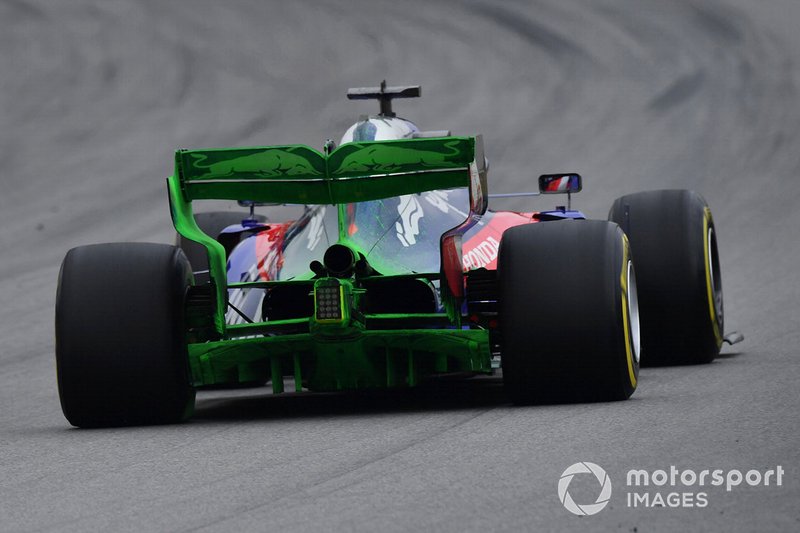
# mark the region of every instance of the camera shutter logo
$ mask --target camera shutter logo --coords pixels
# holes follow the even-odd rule
[[[595,463],[587,462],[580,462],[570,466],[563,472],[558,484],[558,491],[559,499],[566,509],[576,515],[582,516],[587,515],[593,515],[599,512],[606,507],[611,496],[612,491],[612,487],[610,479],[604,469]],[[576,474],[593,474],[602,488],[595,502],[591,504],[579,504],[575,503],[568,491],[569,486],[573,478]]]

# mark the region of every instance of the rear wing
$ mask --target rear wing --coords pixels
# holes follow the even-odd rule
[[[469,186],[469,166],[475,158],[475,137],[451,137],[435,139],[417,139],[348,143],[326,155],[306,146],[300,145],[226,149],[180,150],[176,153],[175,174],[179,180],[182,196],[189,201],[205,199],[249,200],[268,203],[335,204],[372,200],[431,190]]]
[[[175,157],[175,172],[168,180],[171,213],[176,230],[186,238],[201,244],[208,250],[210,275],[214,282],[219,304],[215,319],[218,332],[224,332],[224,304],[226,295],[225,252],[221,244],[198,228],[192,212],[192,202],[196,200],[247,200],[266,203],[313,204],[336,204],[360,202],[393,197],[438,189],[470,187],[471,217],[456,229],[447,232],[448,243],[453,240],[453,232],[462,233],[475,217],[486,211],[486,181],[485,162],[481,136],[410,139],[347,143],[327,155],[303,145],[221,149],[177,150]]]

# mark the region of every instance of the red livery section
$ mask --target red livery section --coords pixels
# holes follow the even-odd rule
[[[468,271],[479,268],[496,269],[499,246],[503,234],[508,228],[519,225],[538,222],[532,218],[532,213],[500,212],[489,212],[483,219],[488,221],[479,231],[464,241],[462,247],[464,271]]]
[[[255,236],[256,248],[256,254],[259,277],[261,280],[268,281],[277,279],[277,274],[282,266],[283,260],[283,256],[282,252],[285,239],[285,234],[292,223],[272,224],[270,229],[259,233]]]

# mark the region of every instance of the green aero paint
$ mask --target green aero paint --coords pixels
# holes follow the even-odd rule
[[[423,140],[418,146],[367,145],[363,146],[356,143],[349,143],[348,148],[352,145],[355,149],[353,153],[347,154],[338,164],[332,175],[357,175],[361,173],[385,173],[402,172],[410,165],[417,165],[424,169],[437,168],[442,169],[467,165],[471,159],[471,153],[465,153],[463,143],[458,140],[453,140],[442,143],[427,143]],[[433,147],[447,149],[442,151],[427,150],[428,144]],[[470,158],[465,162],[464,155]]]
[[[468,168],[475,155],[475,137],[450,137],[438,139],[417,139],[347,143],[326,155],[303,145],[251,148],[192,150],[181,150],[176,153],[176,172],[185,200],[224,199],[303,204],[337,204],[386,198],[430,190],[470,186]]]
[[[193,179],[203,179],[204,175],[210,179],[230,177],[238,175],[252,176],[259,178],[273,178],[281,176],[295,177],[300,176],[307,177],[322,176],[324,172],[324,167],[320,165],[315,168],[314,164],[319,162],[318,158],[314,157],[317,153],[313,150],[309,155],[308,147],[283,147],[244,149],[244,155],[232,157],[225,151],[208,151],[201,153],[190,153],[192,169],[200,172]]]
[[[189,360],[193,382],[197,386],[269,378],[275,383],[281,382],[284,375],[294,376],[297,391],[301,382],[306,383],[308,389],[316,391],[354,390],[364,388],[405,387],[416,385],[423,377],[445,373],[489,373],[491,369],[491,353],[487,330],[465,329],[409,329],[405,330],[365,330],[356,335],[341,338],[335,342],[306,333],[277,336],[247,337],[189,345]]]
[[[464,137],[347,143],[327,155],[303,145],[225,149],[179,150],[176,154],[174,175],[167,180],[174,227],[183,236],[203,245],[208,252],[211,286],[214,298],[213,323],[219,338],[189,345],[190,366],[195,385],[272,378],[275,392],[282,392],[282,376],[288,372],[315,390],[336,390],[383,386],[410,386],[426,375],[444,372],[487,372],[491,370],[488,331],[461,329],[458,314],[450,304],[447,314],[364,317],[359,310],[358,290],[346,285],[343,315],[348,318],[340,323],[325,323],[312,317],[298,321],[308,323],[308,333],[276,334],[283,325],[278,321],[232,326],[225,324],[227,301],[226,256],[223,246],[200,230],[194,219],[191,202],[202,199],[221,199],[308,204],[345,204],[394,197],[431,190],[464,187],[475,188],[469,170],[483,165],[480,138]],[[429,323],[421,329],[369,329],[368,324],[388,318],[398,323]],[[480,164],[476,163],[476,154],[481,154]]]

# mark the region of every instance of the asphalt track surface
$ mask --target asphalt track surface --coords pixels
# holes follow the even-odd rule
[[[0,421],[0,531],[270,530],[275,531],[458,531],[655,530],[796,531],[800,528],[799,357],[800,100],[800,3],[792,0],[553,0],[491,2],[251,1],[210,2],[0,0]],[[171,152],[178,147],[305,143],[319,147],[327,137],[337,137],[359,114],[373,112],[374,103],[346,102],[345,88],[379,83],[421,83],[423,99],[397,103],[396,109],[425,128],[485,134],[492,192],[531,190],[540,172],[579,171],[586,182],[574,205],[602,219],[616,195],[652,188],[692,188],[707,197],[717,222],[725,295],[727,329],[742,331],[748,338],[708,366],[643,369],[637,393],[627,402],[519,408],[509,405],[497,379],[397,395],[271,397],[266,389],[200,393],[194,420],[179,426],[86,431],[71,428],[60,413],[54,368],[53,311],[58,265],[73,245],[119,240],[171,242],[164,178],[171,172]],[[706,488],[709,505],[703,508],[629,508],[624,474],[631,469],[670,469],[786,469],[781,487]],[[563,469],[582,460],[604,466],[615,488],[608,507],[595,516],[573,517],[559,502],[556,488]],[[569,488],[577,501],[593,502],[599,485],[584,476]],[[494,204],[495,208],[540,209],[552,204],[521,199]]]

